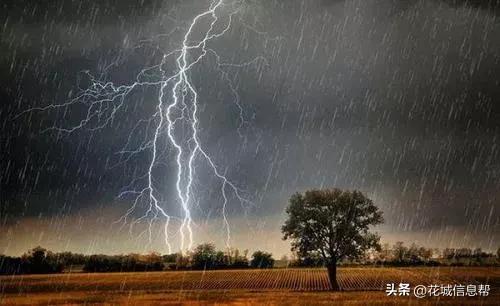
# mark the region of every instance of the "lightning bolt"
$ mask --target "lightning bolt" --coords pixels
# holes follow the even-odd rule
[[[155,113],[149,119],[139,120],[132,130],[122,150],[118,153],[126,157],[123,162],[128,161],[133,156],[144,151],[151,151],[151,159],[144,175],[137,177],[119,194],[118,198],[132,196],[133,200],[131,206],[116,223],[129,224],[131,234],[133,226],[148,219],[147,230],[139,235],[148,234],[150,244],[152,240],[154,222],[159,219],[164,220],[163,231],[165,244],[170,254],[173,249],[169,227],[173,218],[181,222],[178,230],[180,251],[191,249],[194,241],[193,220],[191,209],[194,195],[193,184],[196,178],[195,162],[204,160],[221,184],[221,192],[223,200],[221,211],[226,233],[226,245],[229,246],[231,238],[230,224],[227,216],[228,192],[232,192],[235,197],[244,207],[253,206],[252,202],[245,197],[243,192],[227,177],[227,170],[222,171],[203,146],[199,134],[199,95],[190,78],[190,71],[205,58],[210,55],[215,59],[217,69],[227,82],[234,97],[234,103],[239,109],[239,121],[238,134],[242,137],[241,128],[246,122],[238,93],[225,68],[230,67],[240,68],[251,65],[268,64],[264,57],[258,57],[243,63],[224,63],[216,51],[208,47],[208,43],[226,34],[230,29],[238,10],[231,6],[232,10],[227,16],[225,23],[218,17],[225,5],[223,0],[214,0],[207,9],[194,17],[184,33],[180,48],[168,53],[164,53],[161,62],[156,65],[142,69],[132,84],[119,85],[96,78],[88,71],[82,72],[90,79],[90,86],[81,92],[74,98],[62,104],[53,104],[43,107],[28,109],[19,115],[34,111],[48,111],[52,109],[66,109],[78,104],[86,107],[86,115],[76,125],[69,127],[61,127],[54,125],[40,132],[55,131],[60,133],[69,134],[82,129],[93,131],[99,130],[111,125],[116,118],[116,114],[124,108],[127,96],[137,88],[154,86],[158,88]],[[160,140],[166,140],[175,151],[176,177],[175,187],[177,199],[183,215],[179,218],[171,216],[165,208],[160,193],[155,185],[154,169],[161,163],[162,154],[160,147]],[[147,133],[143,142],[137,149],[132,150],[128,149],[133,135],[143,125],[154,132],[149,139]],[[204,32],[201,39],[191,40],[195,29],[205,19],[209,19],[209,26]],[[147,209],[141,217],[129,222],[132,214],[137,210],[141,203],[146,203]],[[172,74],[164,68],[171,57],[175,63],[175,70]],[[141,180],[146,180],[145,187],[138,189],[132,188]],[[176,129],[188,126],[187,136],[183,133],[176,133]],[[246,28],[259,34],[263,33],[243,23]],[[117,61],[108,66],[118,65]],[[168,36],[179,28],[175,28]],[[216,30],[222,24],[222,29]]]

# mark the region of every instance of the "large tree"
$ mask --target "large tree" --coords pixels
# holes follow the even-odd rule
[[[287,210],[288,218],[282,228],[284,239],[292,240],[292,250],[298,252],[299,256],[307,257],[313,255],[318,255],[322,257],[327,268],[330,282],[333,290],[340,290],[336,278],[336,264],[343,259],[355,259],[370,249],[380,249],[379,235],[369,232],[370,227],[383,222],[382,213],[371,200],[358,191],[346,191],[338,189],[308,190],[304,194],[296,193],[290,198]]]

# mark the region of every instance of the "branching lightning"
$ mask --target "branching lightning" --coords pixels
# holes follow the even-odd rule
[[[155,113],[149,119],[141,120],[134,126],[122,151],[117,153],[129,156],[125,160],[140,152],[151,151],[150,163],[143,176],[134,179],[128,187],[118,195],[119,199],[128,196],[133,196],[132,205],[118,222],[130,225],[130,232],[135,224],[148,220],[149,225],[147,231],[151,243],[153,233],[152,228],[155,221],[159,219],[164,220],[163,230],[166,245],[170,253],[173,249],[170,231],[172,217],[166,209],[160,198],[158,189],[155,185],[154,169],[161,161],[159,142],[166,141],[174,150],[174,157],[177,171],[175,185],[176,194],[183,216],[179,219],[180,225],[178,230],[180,251],[192,249],[194,239],[193,220],[192,214],[193,186],[196,174],[195,164],[199,161],[205,161],[221,184],[222,206],[222,216],[226,233],[226,244],[230,245],[231,233],[227,215],[228,191],[232,193],[243,205],[253,205],[242,192],[226,175],[227,170],[222,171],[208,152],[204,149],[199,133],[199,95],[190,77],[190,72],[205,56],[212,56],[216,62],[217,69],[228,83],[239,111],[239,122],[238,133],[245,122],[244,113],[237,91],[224,67],[243,67],[266,62],[264,58],[258,57],[248,62],[240,63],[224,63],[215,50],[207,46],[209,42],[222,36],[229,31],[238,10],[232,6],[227,18],[221,21],[218,15],[222,12],[225,5],[223,0],[214,0],[207,9],[194,17],[184,33],[181,47],[169,53],[164,53],[161,62],[156,65],[142,69],[132,84],[124,85],[116,85],[111,82],[105,82],[93,77],[89,72],[85,72],[91,82],[89,87],[83,90],[74,98],[62,104],[52,104],[44,107],[29,109],[22,113],[62,108],[65,109],[74,105],[84,105],[87,113],[76,125],[69,127],[53,126],[41,132],[53,130],[63,133],[70,134],[81,129],[92,131],[102,129],[111,124],[116,118],[116,114],[123,109],[129,94],[137,88],[145,86],[155,86],[158,90]],[[127,149],[133,133],[143,124],[152,126],[153,136],[145,139],[141,146],[133,150]],[[202,20],[209,20],[209,25],[200,39],[193,41],[193,33]],[[141,217],[129,222],[132,215],[138,208],[140,203],[147,203],[147,209]],[[172,58],[175,63],[175,72],[170,72],[165,68],[167,61]],[[138,179],[143,179],[148,183],[142,188],[137,189],[133,187]],[[189,133],[176,133],[176,128],[188,126]],[[157,72],[160,76],[155,75],[153,71]]]

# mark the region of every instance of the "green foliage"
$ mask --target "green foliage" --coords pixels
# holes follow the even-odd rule
[[[217,255],[216,246],[210,243],[204,243],[206,244],[201,244],[196,247],[192,254],[192,267],[195,269],[209,269],[214,267],[216,262]]]
[[[164,269],[163,258],[157,253],[154,252],[146,255],[134,254],[109,256],[105,255],[92,255],[87,259],[83,268],[84,272],[122,272],[155,271],[161,271]]]
[[[168,263],[175,263],[178,255],[180,254],[176,253],[173,253],[171,254],[167,254],[162,256],[163,262]]]
[[[338,189],[327,189],[323,190],[313,190],[307,191],[303,194],[297,193],[291,197],[287,210],[288,218],[282,228],[284,239],[292,240],[292,249],[302,257],[306,257],[315,254],[321,256],[327,265],[334,264],[338,261],[345,259],[353,259],[363,255],[369,249],[380,249],[379,236],[369,231],[370,226],[374,226],[383,222],[382,213],[373,203],[359,191],[345,191]]]
[[[208,243],[198,245],[190,255],[190,267],[193,269],[212,269],[235,268],[248,268],[249,264],[246,249],[241,255],[239,249],[227,249],[226,252],[216,250],[215,245]],[[184,266],[188,267],[189,265]]]
[[[254,268],[272,268],[274,265],[275,260],[272,256],[272,254],[267,252],[261,251],[257,251],[252,254],[252,259],[250,263],[250,266]]]

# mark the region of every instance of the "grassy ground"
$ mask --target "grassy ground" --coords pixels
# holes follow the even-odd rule
[[[330,292],[326,272],[322,269],[289,269],[259,270],[201,271],[139,273],[86,274],[80,273],[53,275],[37,275],[6,277],[0,277],[0,304],[9,305],[103,304],[112,305],[118,304],[141,305],[182,304],[283,305],[344,304],[353,305],[432,305],[437,304],[460,305],[500,305],[500,296],[496,291],[500,286],[500,268],[450,268],[340,268],[339,273],[339,283],[344,292]],[[440,298],[436,297],[420,299],[412,297],[387,297],[384,291],[386,283],[408,282],[413,285],[448,284],[491,284],[491,292],[489,297]]]

